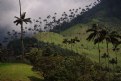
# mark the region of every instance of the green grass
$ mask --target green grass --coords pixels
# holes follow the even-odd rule
[[[42,79],[43,78],[39,76],[41,76],[39,73],[32,71],[32,66],[30,65],[19,63],[1,63],[0,66],[0,81],[41,81]]]
[[[59,45],[60,47],[65,49],[66,48],[70,50],[74,50],[73,51],[80,53],[78,54],[86,54],[88,58],[89,57],[92,61],[94,61],[98,62],[98,54],[97,45],[94,45],[92,41],[90,41],[90,42],[85,39],[88,37],[88,33],[87,35],[86,31],[90,25],[89,25],[90,23],[87,24],[78,24],[60,33],[60,35],[56,33],[49,32],[45,33],[46,32],[38,34],[35,36],[38,40],[39,40],[50,43],[54,43],[55,45]],[[63,39],[65,38],[70,39],[75,37],[78,37],[80,40],[80,42],[73,45],[72,49],[71,49],[71,45],[66,45],[62,43]],[[105,42],[104,42],[100,44],[101,51],[101,55],[105,53],[106,53],[106,46]],[[111,58],[114,57],[115,59],[115,54],[112,50],[112,46],[110,43],[109,48],[109,50]],[[118,53],[118,57],[119,63],[118,63],[121,67],[121,53],[120,55],[121,49]],[[102,61],[103,64],[105,62],[103,58]]]
[[[47,43],[51,43],[60,44],[62,41],[64,37],[63,36],[56,33],[50,32],[44,32],[40,33],[36,35],[35,34],[35,38],[36,38],[40,41],[46,42]]]

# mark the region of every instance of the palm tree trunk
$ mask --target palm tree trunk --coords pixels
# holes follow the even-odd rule
[[[113,74],[115,73],[115,68],[114,67],[115,67],[113,63]]]
[[[98,46],[99,54],[99,65],[101,63],[100,52],[100,47],[98,42]]]
[[[107,67],[107,58],[105,58],[105,63],[106,63],[105,67]]]
[[[110,81],[110,73],[109,62],[109,48],[108,41],[106,41],[107,46],[107,50],[108,58],[108,69],[109,73],[108,78],[109,76],[109,81]]]
[[[71,44],[71,52],[72,50],[72,42]]]
[[[100,54],[100,49],[99,42],[99,38],[98,41],[98,45],[99,57],[99,64],[101,64],[100,61],[101,63]],[[100,37],[99,34],[96,36]],[[101,68],[100,67],[100,69],[101,69]]]
[[[78,47],[76,47],[76,51],[79,55],[78,48]]]
[[[21,1],[19,0],[20,12],[20,18],[21,16]]]
[[[118,64],[118,59],[117,52],[115,52],[116,54],[116,63],[117,61],[116,66],[117,68]]]
[[[22,55],[22,59],[24,59],[24,47],[23,34],[23,21],[21,24],[21,43]]]
[[[22,59],[24,59],[24,48],[23,35],[23,21],[21,21],[21,47],[22,55]],[[19,0],[20,12],[20,18],[21,16],[21,1]]]
[[[85,81],[85,77],[86,69],[86,54],[84,54],[84,66],[83,77],[83,81]]]
[[[37,44],[38,52],[40,47],[39,44],[39,40],[37,40]]]

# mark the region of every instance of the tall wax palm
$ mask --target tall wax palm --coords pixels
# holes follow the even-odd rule
[[[104,60],[105,58],[105,65],[106,63],[105,68],[107,68],[107,61],[108,55],[105,53],[101,56]]]
[[[109,60],[109,63],[112,64],[113,68],[113,75],[115,71],[114,65],[115,66],[116,63],[117,65],[117,60],[115,58],[111,58],[113,59]]]
[[[98,24],[93,24],[92,27],[93,28],[91,28],[86,31],[87,33],[90,32],[91,32],[87,39],[89,41],[93,40],[95,45],[96,44],[98,43],[98,47],[99,55],[99,65],[101,61],[100,54],[100,47],[99,43],[103,40],[100,39],[102,27],[101,29]]]
[[[23,23],[27,23],[25,24],[30,23],[31,23],[31,19],[30,21],[31,18],[25,18],[26,13],[25,11],[22,15],[21,11],[22,13],[21,8],[21,1],[19,0],[20,12],[20,17],[16,17],[15,15],[16,20],[14,22],[16,25],[20,24],[21,28],[21,47],[22,57],[23,60],[24,56],[24,48],[23,35],[24,31],[23,33],[24,30],[23,27]]]
[[[66,46],[66,49],[67,51],[68,39],[64,38],[66,39],[63,39],[63,44],[67,45]]]
[[[76,37],[74,38],[75,44],[75,46],[77,42],[78,44],[80,41],[78,37]],[[76,48],[76,52],[79,53],[78,50],[77,46]]]
[[[76,42],[75,39],[71,38],[70,41],[71,47],[71,51],[73,51],[73,46]]]
[[[121,37],[116,31],[112,31],[105,28],[106,29],[102,30],[102,35],[101,39],[105,40],[106,41],[107,49],[107,53],[109,57],[108,58],[108,69],[109,67],[109,60],[110,56],[109,51],[109,43],[112,43],[113,45],[117,43]]]
[[[117,52],[118,52],[120,48],[117,47],[121,44],[121,41],[118,41],[114,43],[113,46],[113,50],[115,53],[116,57],[115,57],[117,62],[116,66],[116,68],[118,63],[118,59]]]
[[[105,28],[101,30],[101,35],[99,39],[107,41],[106,42],[106,48],[108,49],[106,49],[108,57],[108,65],[109,77],[108,81],[110,81],[110,70],[109,66],[110,60],[109,61],[110,56],[109,51],[109,43],[115,44],[121,37],[116,31],[114,31],[108,30],[105,26]]]

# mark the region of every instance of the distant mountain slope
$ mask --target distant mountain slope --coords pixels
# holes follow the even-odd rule
[[[110,19],[114,20],[112,19],[117,20],[115,19],[120,20],[121,18],[121,0],[101,0],[101,2],[96,6],[91,9],[83,14],[84,15],[81,15],[74,19],[73,22],[75,21],[75,23],[89,22],[90,21],[93,19],[97,19],[101,21],[109,21]]]
[[[102,0],[101,6],[106,10],[107,10],[107,16],[111,17],[115,17],[121,19],[121,0]]]
[[[78,24],[88,24],[86,23],[90,24],[95,23],[100,23],[105,24],[105,25],[110,27],[113,28],[118,28],[119,31],[119,27],[121,31],[121,29],[121,0],[101,0],[97,5],[90,9],[89,10],[87,6],[88,11],[83,12],[81,15],[78,15],[73,19],[69,22],[66,23],[66,22],[54,28],[53,31],[58,32],[66,30],[73,26],[77,25]]]

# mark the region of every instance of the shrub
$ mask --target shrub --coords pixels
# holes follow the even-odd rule
[[[39,59],[35,61],[34,60],[33,67],[34,65],[34,70],[40,71],[41,72],[43,76],[45,81],[83,81],[81,80],[86,81],[107,81],[107,72],[99,71],[99,70],[94,67],[96,67],[94,63],[90,61],[90,59],[85,58],[82,56],[62,56],[56,55],[58,56],[43,56],[39,57]]]

